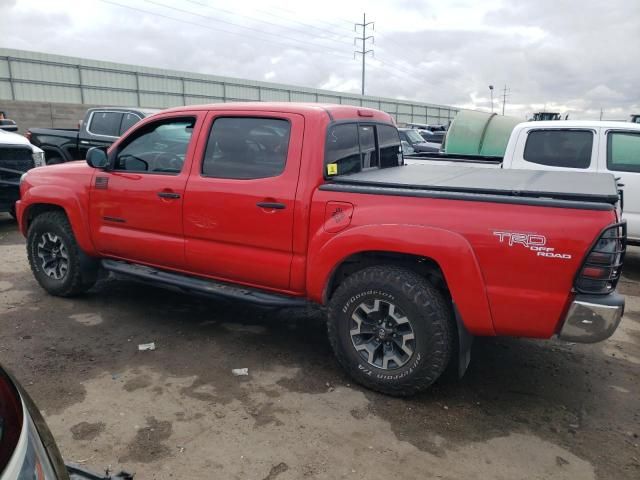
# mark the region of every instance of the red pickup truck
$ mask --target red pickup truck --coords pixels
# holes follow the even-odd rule
[[[187,107],[167,110],[142,120],[108,149],[93,148],[85,161],[33,169],[23,176],[17,214],[33,274],[42,287],[52,295],[69,296],[89,290],[102,270],[153,283],[214,296],[225,296],[271,306],[290,306],[312,302],[327,306],[329,339],[341,365],[361,384],[388,394],[407,395],[429,387],[449,365],[463,373],[468,363],[472,336],[558,337],[574,342],[596,342],[609,337],[620,323],[625,301],[615,292],[626,245],[625,225],[619,221],[618,194],[614,178],[608,174],[474,169],[469,167],[404,166],[398,132],[390,115],[375,110],[343,105],[245,103]]]

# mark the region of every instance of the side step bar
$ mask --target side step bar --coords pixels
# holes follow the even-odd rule
[[[308,301],[303,298],[287,296],[244,287],[240,287],[226,283],[157,269],[147,266],[120,261],[105,259],[101,261],[103,269],[149,283],[161,286],[172,286],[190,292],[198,293],[214,297],[223,297],[271,307],[294,307],[308,305]]]

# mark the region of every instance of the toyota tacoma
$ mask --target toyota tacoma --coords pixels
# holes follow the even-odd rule
[[[450,366],[462,374],[468,364],[473,336],[511,336],[547,339],[553,336],[572,342],[596,342],[608,338],[620,323],[625,301],[616,291],[626,245],[625,226],[620,220],[616,182],[611,174],[481,169],[469,167],[404,165],[398,131],[390,115],[373,109],[342,105],[279,103],[241,103],[172,108],[142,120],[109,148],[91,149],[85,162],[73,162],[29,171],[22,179],[17,214],[34,277],[49,294],[66,297],[81,294],[92,287],[101,272],[113,272],[146,282],[217,297],[226,297],[279,308],[312,303],[327,306],[329,339],[339,362],[354,379],[368,387],[391,395],[409,395],[427,388]]]

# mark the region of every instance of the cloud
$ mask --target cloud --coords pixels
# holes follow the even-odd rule
[[[640,0],[540,0],[532,2],[458,0],[454,2],[423,0],[391,2],[381,0],[353,1],[324,0],[320,3],[291,4],[269,0],[247,0],[237,5],[215,1],[135,0],[125,4],[157,15],[115,6],[98,0],[70,0],[64,3],[23,0],[0,3],[0,42],[2,46],[128,63],[360,93],[360,58],[353,59],[353,27],[348,20],[359,21],[366,5],[367,19],[376,20],[374,58],[367,58],[367,94],[489,110],[490,106],[488,84],[495,85],[495,105],[505,84],[510,88],[506,112],[520,117],[545,107],[577,117],[598,117],[601,108],[620,119],[640,109],[640,27]],[[188,14],[171,8],[193,12]]]

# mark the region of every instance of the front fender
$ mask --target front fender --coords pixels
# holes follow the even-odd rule
[[[355,254],[370,251],[390,252],[421,256],[435,261],[442,270],[453,300],[469,332],[479,335],[495,335],[491,313],[483,277],[473,249],[467,240],[460,234],[442,229],[417,225],[382,224],[359,226],[349,229],[338,234],[329,234],[323,231],[317,233],[311,240],[309,247],[309,263],[307,271],[307,282],[308,294],[313,301],[322,302],[324,298],[324,293],[333,272],[346,259]]]
[[[75,191],[67,187],[55,185],[41,185],[31,187],[24,192],[17,208],[17,214],[21,230],[23,235],[27,236],[28,221],[30,210],[36,206],[44,204],[57,206],[64,209],[70,223],[77,242],[81,249],[88,255],[97,255],[96,251],[90,236],[86,205],[83,207]]]

